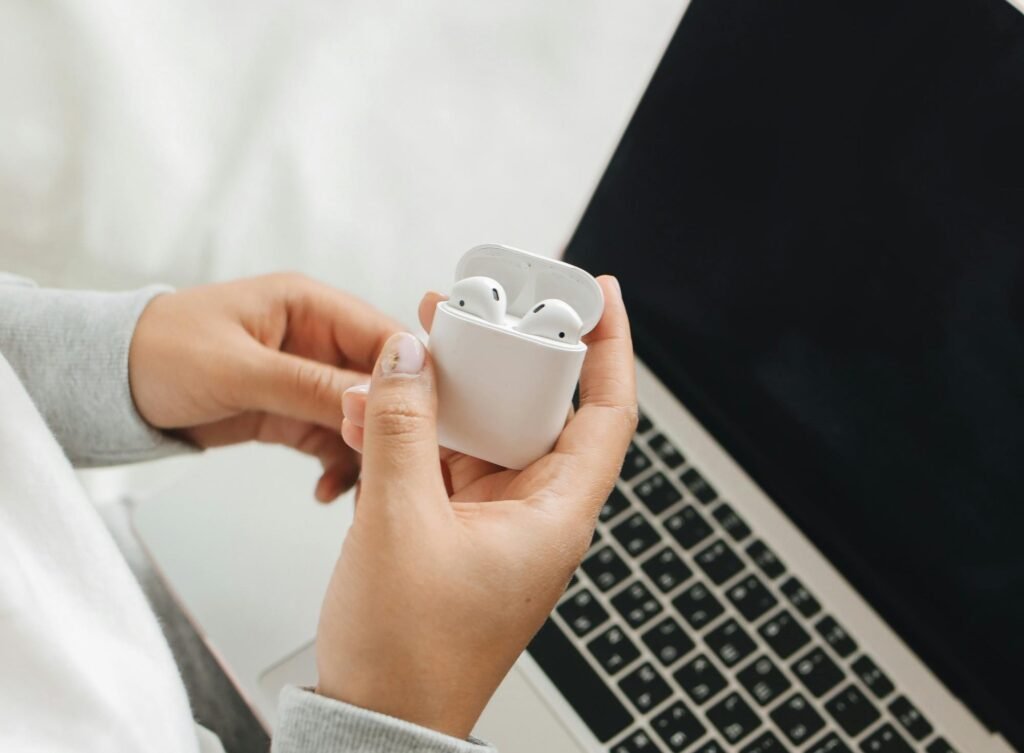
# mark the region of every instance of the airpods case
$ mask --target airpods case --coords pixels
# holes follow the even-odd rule
[[[438,304],[428,344],[437,377],[439,401],[439,442],[444,447],[515,469],[522,469],[550,451],[564,427],[586,352],[584,343],[567,343],[513,330],[516,323],[536,302],[552,298],[563,300],[579,314],[585,334],[595,327],[603,313],[604,299],[598,282],[587,272],[566,263],[500,245],[480,245],[465,253],[457,266],[456,281],[473,276],[491,277],[503,286],[507,300],[505,323],[496,325],[443,303]]]

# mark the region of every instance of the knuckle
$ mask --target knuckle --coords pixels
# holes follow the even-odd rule
[[[335,395],[341,395],[340,391],[337,387],[335,376],[330,369],[313,363],[300,363],[295,371],[295,387],[300,393],[309,394],[316,400],[328,399]]]
[[[272,277],[276,278],[279,282],[286,283],[304,283],[310,280],[308,276],[298,271],[292,270],[286,270],[274,274]]]
[[[304,274],[297,271],[288,270],[269,274],[267,278],[275,289],[281,294],[286,296],[305,289],[309,287],[313,282],[311,278]]]
[[[401,438],[416,435],[429,421],[429,416],[425,410],[414,402],[404,399],[391,399],[385,402],[381,402],[368,409],[367,424],[372,425],[372,429],[379,437],[402,440]]]

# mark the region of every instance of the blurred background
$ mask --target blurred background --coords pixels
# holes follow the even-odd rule
[[[459,255],[480,242],[496,242],[556,255],[567,241],[685,7],[686,0],[480,2],[476,0],[250,0],[244,3],[209,0],[0,0],[0,268],[53,286],[124,289],[158,281],[183,286],[284,269],[298,270],[358,294],[412,327],[422,292],[449,287]],[[126,468],[81,472],[84,484],[116,529],[134,528],[218,654],[241,676],[268,652],[280,657],[293,650],[296,631],[312,638],[321,596],[352,507],[345,501],[325,508],[312,502],[317,463],[273,447],[245,446]],[[266,719],[273,715],[273,695],[251,699]],[[296,573],[309,581],[305,589],[294,589]],[[264,563],[292,562],[290,573]],[[278,618],[267,621],[268,593]],[[240,676],[251,688],[258,678]]]
[[[124,288],[159,280],[181,286],[286,268],[297,269],[358,293],[408,322],[425,287],[446,288],[460,253],[481,241],[501,242],[542,253],[557,253],[567,239],[684,8],[683,0],[482,3],[469,0],[400,2],[362,0],[221,2],[98,0],[88,3],[3,0],[0,17],[0,266],[52,285]]]

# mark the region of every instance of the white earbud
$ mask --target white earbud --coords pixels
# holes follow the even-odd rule
[[[536,305],[513,327],[520,332],[574,345],[579,342],[583,326],[581,318],[573,308],[563,301],[558,299],[546,299]]]
[[[457,281],[453,287],[447,305],[454,309],[468,313],[494,324],[503,324],[505,320],[506,308],[506,298],[504,289],[496,280],[483,276],[474,276]]]

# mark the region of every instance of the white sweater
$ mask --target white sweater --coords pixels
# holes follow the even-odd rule
[[[70,464],[6,360],[0,357],[0,749],[24,753],[66,751],[160,751],[190,753],[200,750],[186,695],[164,637],[138,586],[97,513],[78,483]]]
[[[220,750],[218,740],[193,723],[186,694],[166,641],[140,589],[99,516],[78,483],[68,457],[83,465],[165,455],[174,446],[143,422],[132,405],[127,379],[127,353],[137,317],[156,289],[130,294],[67,293],[26,287],[0,275],[0,751],[24,753],[107,753],[111,752],[194,753]],[[475,742],[459,740],[293,688],[283,692],[273,750],[277,753],[482,753],[494,750]]]

